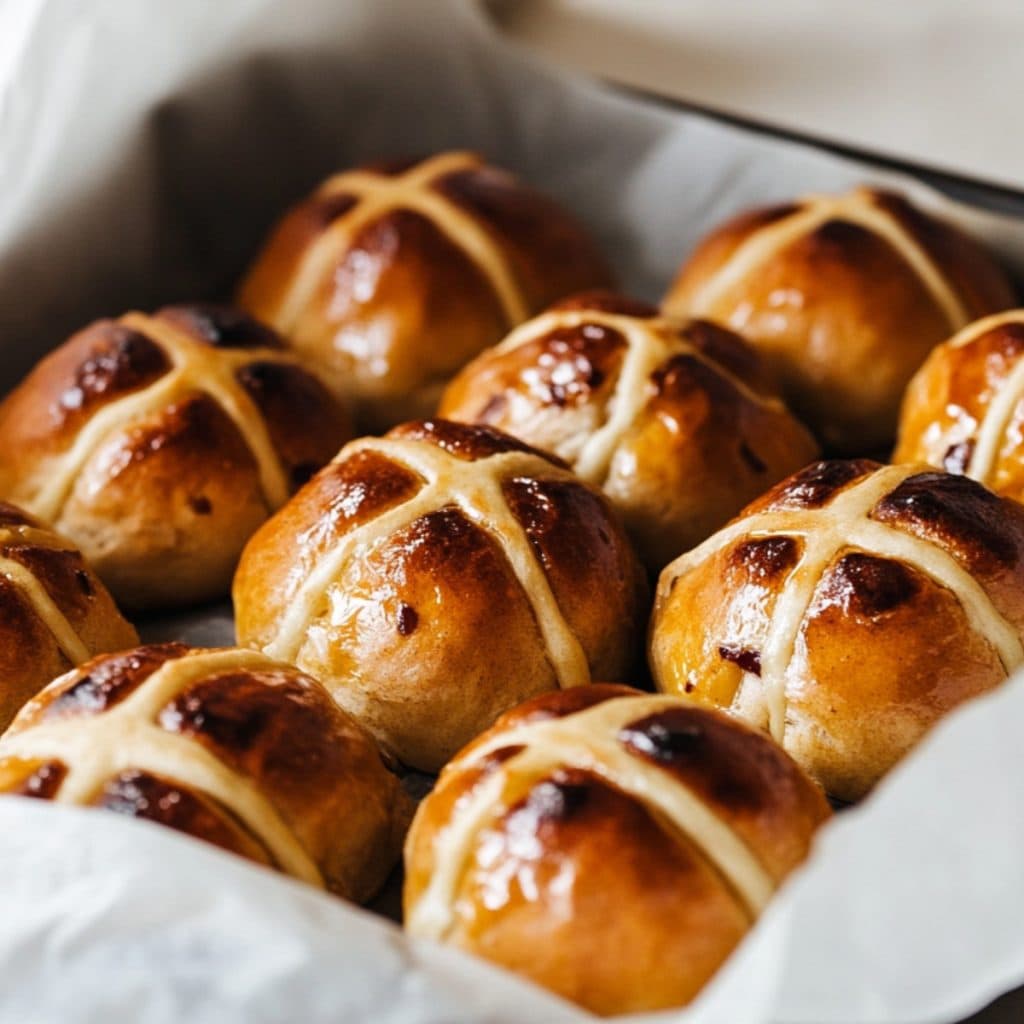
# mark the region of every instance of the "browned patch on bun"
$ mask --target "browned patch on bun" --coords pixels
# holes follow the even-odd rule
[[[214,303],[191,303],[164,307],[155,314],[158,318],[164,320],[185,331],[197,341],[219,348],[232,349],[265,348],[277,349],[283,347],[282,339],[272,328],[234,306]]]
[[[868,459],[819,461],[811,464],[774,488],[762,499],[756,503],[757,510],[795,510],[820,508],[828,504],[837,494],[855,481],[879,469],[880,464]]]
[[[272,864],[273,860],[261,842],[218,802],[206,795],[140,770],[123,771],[108,781],[95,801],[95,805],[126,816],[151,821],[187,834],[195,835],[221,848],[265,864]]]
[[[1024,511],[1017,505],[996,495],[977,482],[964,476],[939,472],[925,472],[907,478],[877,503],[870,518],[893,525],[898,525],[943,547],[951,548],[966,557],[972,567],[981,571],[992,571],[1016,565],[1021,558],[1022,522]]]
[[[819,599],[824,602],[837,603],[846,613],[871,618],[884,614],[911,600],[918,592],[919,586],[914,574],[904,563],[859,552],[850,552],[840,558],[824,577],[819,593]]]
[[[428,441],[450,454],[468,461],[477,460],[508,452],[520,452],[535,455],[557,466],[565,468],[565,463],[553,456],[530,446],[503,432],[488,426],[467,424],[441,419],[408,422],[393,428],[386,436],[390,438]]]
[[[166,662],[187,653],[188,647],[179,643],[166,643],[139,647],[120,654],[103,656],[86,663],[64,689],[46,700],[42,715],[43,719],[65,718],[100,714],[126,698]]]
[[[143,334],[111,320],[101,320],[82,331],[73,341],[82,353],[71,378],[62,389],[52,409],[58,430],[84,422],[95,410],[112,399],[151,384],[170,369],[170,361],[161,347]]]

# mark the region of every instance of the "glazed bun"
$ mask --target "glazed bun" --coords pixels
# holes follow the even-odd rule
[[[412,935],[451,943],[519,973],[598,1014],[612,1015],[679,1006],[691,1000],[743,938],[787,874],[806,857],[816,828],[830,815],[824,796],[783,751],[764,736],[728,716],[670,697],[646,695],[626,687],[600,684],[536,698],[509,713],[446,767],[433,793],[420,805],[406,844],[405,923]]]
[[[669,565],[661,575],[650,633],[650,662],[659,689],[730,710],[769,732],[832,796],[849,801],[860,797],[950,709],[1000,684],[1022,661],[1021,631],[1024,626],[1024,507],[995,495],[972,480],[912,465],[882,467],[868,460],[818,462],[781,484],[709,540]]]
[[[1024,502],[1024,310],[1017,310],[979,320],[935,349],[913,379],[904,399],[894,462],[922,462],[969,476],[996,492]]]
[[[238,292],[241,305],[277,328],[295,348],[324,369],[338,394],[355,399],[362,427],[374,433],[408,419],[432,414],[445,382],[458,368],[517,324],[565,294],[585,288],[607,286],[611,275],[592,238],[561,206],[470,152],[446,152],[421,161],[373,165],[333,176],[291,210],[275,228]]]
[[[58,679],[24,708],[0,741],[0,792],[106,809],[163,824],[352,900],[366,900],[380,887],[396,861],[411,809],[397,779],[385,766],[371,736],[335,705],[317,681],[253,652],[234,649],[189,649],[179,644],[161,644],[98,658]]]
[[[622,517],[648,569],[655,573],[678,553],[700,542],[764,490],[817,457],[816,441],[771,392],[757,356],[736,334],[705,321],[686,321],[660,316],[655,308],[609,293],[586,293],[564,300],[514,331],[501,345],[480,355],[453,380],[440,403],[439,416],[498,427],[565,460],[585,481],[602,488]]]
[[[139,642],[134,627],[121,616],[110,595],[77,549],[62,537],[16,507],[0,501],[0,730],[5,729],[21,706],[57,676],[94,655],[133,646]]]
[[[665,299],[664,308],[670,313],[709,318],[737,330],[761,350],[780,381],[785,399],[830,450],[844,454],[881,450],[892,441],[903,389],[933,347],[974,318],[1014,305],[1014,293],[1006,277],[984,250],[951,225],[921,212],[897,194],[862,188],[842,197],[813,196],[788,204],[750,211],[726,223],[703,241],[683,267]]]
[[[227,307],[193,306],[168,307],[153,315],[135,313],[91,324],[42,361],[0,405],[0,493],[56,527],[78,545],[120,602],[136,608],[157,608],[196,603],[225,595],[239,554],[248,536],[352,435],[347,414],[269,329]]]
[[[498,431],[442,421],[403,424],[382,439],[366,438],[351,443],[252,538],[242,557],[233,588],[239,642],[295,664],[322,680],[343,708],[358,716],[403,763],[433,772],[506,709],[537,693],[589,683],[592,677],[621,677],[632,669],[646,608],[642,569],[606,499],[574,477],[564,465]]]

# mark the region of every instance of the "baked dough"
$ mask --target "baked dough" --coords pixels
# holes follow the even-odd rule
[[[153,315],[130,313],[115,321],[101,320],[77,334],[40,364],[0,405],[0,494],[16,501],[75,541],[119,600],[135,608],[159,608],[198,603],[226,594],[237,558],[249,534],[351,436],[347,413],[266,327],[227,307],[191,306],[166,308]]]
[[[727,708],[765,729],[836,797],[849,800],[862,796],[946,711],[1002,682],[1024,659],[1024,508],[998,497],[972,481],[915,465],[881,467],[866,460],[815,464],[776,487],[725,528],[668,566],[660,578],[650,636],[650,662],[659,689]]]
[[[951,472],[963,473],[1001,494],[1022,502],[1024,495],[1024,358],[1024,310],[1015,310],[978,320],[935,349],[913,379],[903,401],[898,442],[894,462],[924,462]]]
[[[40,521],[12,505],[0,502],[0,730],[5,729],[21,706],[57,676],[94,655],[131,646],[139,641],[133,626],[123,618],[101,581],[71,543],[43,525]]]
[[[381,885],[396,859],[410,808],[396,778],[385,766],[371,737],[334,704],[317,681],[254,652],[235,649],[189,649],[177,643],[143,647],[92,661],[57,680],[24,708],[0,741],[0,792],[18,793],[68,804],[102,807],[173,827],[350,899],[365,900]]]
[[[576,295],[514,330],[502,344],[481,354],[453,379],[438,409],[442,417],[497,427],[562,458],[587,482],[602,488],[621,515],[648,569],[655,574],[677,554],[702,540],[770,486],[816,457],[817,443],[771,391],[758,358],[737,335],[706,321],[686,321],[664,316],[644,304],[608,292]]]
[[[327,375],[338,395],[355,400],[364,429],[381,431],[405,419],[432,414],[447,377],[481,350],[499,340],[507,330],[562,295],[581,288],[607,285],[610,274],[593,241],[569,214],[504,171],[488,166],[473,152],[445,152],[421,161],[377,165],[333,175],[279,222],[239,290],[240,304],[271,324]]]
[[[817,195],[739,215],[708,236],[684,265],[663,302],[667,312],[713,319],[739,331],[762,352],[777,375],[787,401],[831,452],[853,454],[882,450],[893,439],[902,391],[931,348],[975,318],[1014,305],[1014,292],[1006,276],[979,245],[947,223],[926,214],[895,193],[863,188],[842,196]]]
[[[784,877],[806,855],[813,831],[830,813],[821,792],[776,745],[735,720],[670,696],[642,694],[627,687],[600,684],[537,698],[509,713],[446,766],[434,791],[421,805],[406,845],[405,925],[410,934],[460,946],[519,972],[600,1014],[616,1014],[681,1005],[691,1000],[763,910]]]
[[[593,674],[616,676],[630,669],[645,607],[642,571],[619,525],[601,496],[577,480],[564,465],[497,431],[438,420],[403,425],[382,438],[366,438],[353,442],[251,540],[243,555],[233,589],[239,642],[296,664],[323,680],[341,705],[365,722],[401,760],[426,772],[435,770],[506,708],[535,693],[589,683]]]

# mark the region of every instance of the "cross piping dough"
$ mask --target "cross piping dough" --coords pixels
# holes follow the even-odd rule
[[[325,198],[337,195],[353,195],[358,201],[352,208],[334,220],[303,254],[274,315],[275,326],[286,335],[293,332],[299,319],[321,283],[341,260],[362,228],[393,210],[403,209],[415,212],[429,221],[467,256],[487,279],[500,303],[509,325],[521,322],[530,314],[526,300],[501,247],[476,219],[433,188],[433,184],[447,175],[480,167],[481,160],[472,153],[452,152],[431,158],[398,175],[390,176],[364,171],[351,171],[332,176],[317,190],[316,198]]]
[[[794,654],[796,640],[820,580],[835,557],[845,549],[858,550],[883,558],[901,561],[923,573],[957,597],[971,627],[994,648],[1007,675],[1024,660],[1024,652],[1018,630],[999,612],[984,589],[953,557],[934,544],[868,518],[871,511],[881,499],[908,478],[922,471],[918,465],[886,466],[841,492],[825,507],[810,511],[765,511],[737,520],[676,560],[663,571],[659,588],[663,595],[670,584],[739,539],[760,539],[779,536],[803,538],[802,556],[777,595],[761,651],[761,684],[767,698],[770,734],[781,745],[784,737],[787,697],[787,672]]]
[[[293,663],[328,588],[337,578],[351,558],[368,552],[374,545],[430,513],[449,506],[456,506],[468,519],[498,541],[532,609],[561,689],[590,682],[589,665],[580,643],[566,621],[522,525],[511,512],[502,490],[503,481],[518,476],[573,481],[573,475],[537,455],[512,450],[472,461],[450,454],[427,440],[363,438],[345,446],[333,462],[339,463],[362,451],[374,451],[423,478],[424,486],[410,499],[345,534],[291,595],[275,636],[263,649],[271,657]]]
[[[602,326],[620,333],[627,341],[627,351],[607,407],[611,411],[602,426],[588,437],[575,461],[574,470],[583,479],[599,487],[604,482],[616,450],[649,400],[646,384],[653,373],[673,355],[685,354],[698,360],[726,380],[744,399],[757,405],[782,411],[784,407],[779,399],[758,394],[737,376],[679,335],[684,323],[661,317],[642,319],[594,310],[566,311],[555,310],[541,315],[516,328],[496,349],[497,354],[504,354],[560,329],[573,329],[588,325]]]
[[[681,704],[679,697],[654,696],[614,698],[567,716],[519,725],[496,735],[458,761],[458,766],[478,764],[496,750],[523,745],[524,749],[501,762],[469,795],[456,803],[452,816],[437,836],[434,849],[434,869],[426,889],[409,913],[408,927],[417,935],[442,940],[454,923],[457,892],[479,833],[510,809],[502,798],[508,782],[513,775],[532,783],[540,782],[558,768],[576,768],[591,772],[638,801],[643,806],[689,839],[736,893],[751,919],[756,919],[772,895],[776,885],[758,859],[732,827],[716,815],[699,796],[672,775],[627,750],[616,736],[627,725]]]
[[[35,614],[49,630],[64,656],[72,666],[89,659],[91,653],[54,600],[33,573],[20,562],[0,554],[0,575],[10,581],[27,601]],[[0,528],[0,553],[10,545],[28,545],[49,550],[76,551],[74,547],[52,532],[25,525],[13,525]]]
[[[206,650],[167,661],[119,704],[98,714],[43,721],[0,739],[0,757],[61,761],[68,769],[53,799],[60,803],[84,805],[96,797],[106,782],[123,771],[143,771],[207,795],[235,815],[266,848],[283,872],[323,888],[323,876],[290,828],[250,779],[235,771],[199,743],[161,728],[155,721],[159,711],[190,686],[220,673],[241,670],[264,671],[281,667],[258,653],[233,650]],[[50,685],[58,686],[65,676]]]
[[[998,461],[1000,445],[1004,438],[1016,408],[1024,396],[1024,358],[1020,358],[996,391],[983,415],[975,435],[975,444],[966,468],[966,475],[985,484],[991,477]],[[990,316],[976,321],[953,338],[950,344],[952,348],[961,348],[975,341],[983,335],[1008,323],[1024,323],[1024,310],[1015,310]]]
[[[890,213],[871,204],[869,194],[859,189],[846,196],[813,195],[804,198],[800,208],[778,221],[755,231],[741,243],[727,260],[696,293],[689,304],[689,311],[695,316],[722,319],[718,305],[729,292],[790,245],[834,219],[854,224],[873,232],[886,241],[910,266],[943,312],[953,333],[963,327],[969,318],[963,303],[945,275],[931,257]]]
[[[110,402],[87,421],[68,450],[49,463],[46,482],[37,495],[25,504],[32,512],[49,522],[57,522],[80,471],[110,434],[190,396],[203,393],[215,400],[235,425],[257,463],[263,496],[272,511],[284,504],[290,492],[283,464],[271,441],[262,413],[234,375],[239,368],[259,361],[296,365],[293,356],[271,348],[217,349],[195,340],[186,332],[155,317],[130,312],[119,319],[118,323],[155,341],[170,359],[171,368],[153,383],[139,391]]]

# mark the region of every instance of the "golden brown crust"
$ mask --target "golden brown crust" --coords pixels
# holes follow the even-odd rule
[[[107,590],[78,551],[31,516],[12,505],[0,502],[0,689],[0,730],[6,727],[20,707],[50,681],[73,666],[77,658],[130,646],[139,641],[135,630],[121,615]],[[58,629],[67,628],[72,644],[70,648],[54,630],[47,611],[15,575],[21,566],[41,590],[42,599],[52,601],[58,620]]]
[[[972,325],[934,350],[908,386],[901,410],[899,437],[893,461],[925,462],[953,473],[966,473],[997,492],[1019,501],[1024,500],[1024,446],[1020,442],[1024,420],[1024,397],[1018,377],[1024,348],[1024,311],[1018,310]],[[990,432],[993,440],[989,455],[978,451],[979,441]]]
[[[752,855],[775,887],[806,856],[815,828],[830,815],[821,793],[776,745],[729,717],[681,702],[651,702],[626,686],[596,685],[539,697],[505,715],[447,766],[433,793],[421,805],[406,844],[405,924],[415,934],[431,934],[437,878],[454,872],[443,939],[518,972],[597,1013],[609,1015],[678,1006],[690,1002],[748,931],[753,918],[707,841],[632,793],[605,751],[609,743],[626,754],[629,773],[660,792],[679,788],[711,811]],[[577,764],[572,750],[548,769],[528,767],[548,741],[541,730],[624,700],[621,727],[587,726],[596,767]],[[495,804],[469,823],[468,846],[451,847],[450,836],[465,829],[475,796],[500,775]],[[672,970],[651,972],[651,963],[672,964]]]
[[[837,798],[854,800],[863,794],[949,710],[999,684],[1018,662],[1024,621],[1024,509],[963,477],[904,469],[885,469],[865,459],[812,465],[756,502],[703,550],[668,567],[662,576],[650,634],[650,661],[659,689],[733,711],[777,733],[770,720],[771,694],[782,686],[785,717],[781,739],[788,751]],[[833,504],[861,489],[881,487],[859,514],[832,526]],[[764,662],[785,631],[784,621],[795,629],[781,678]],[[793,620],[793,593],[804,592],[807,606]],[[799,568],[826,559],[808,575]],[[782,593],[791,595],[784,611]]]
[[[54,683],[34,700],[0,742],[0,790],[93,805],[160,823],[284,871],[262,817],[231,801],[242,785],[254,785],[333,892],[358,900],[368,899],[382,883],[395,860],[409,813],[408,802],[368,733],[338,707],[319,683],[294,669],[243,652],[191,650],[177,643],[138,648],[112,657],[95,659]],[[93,745],[139,735],[140,724],[158,736],[181,737],[172,765],[156,757],[157,746],[134,745],[130,761],[111,772],[89,762]],[[127,702],[142,699],[167,671],[188,671],[189,662],[212,657],[219,661],[168,691],[167,699],[141,720]],[[225,794],[195,782],[199,750],[205,750],[238,781]],[[71,797],[61,795],[78,772],[94,772],[89,785]],[[37,742],[48,748],[50,758],[26,758],[18,744]],[[92,735],[93,723],[114,732]],[[113,726],[103,724],[112,716],[121,716]]]
[[[267,327],[228,307],[196,305],[165,308],[149,318],[137,314],[89,326],[48,357],[0,404],[0,492],[52,522],[77,543],[121,601],[136,607],[165,607],[217,598],[225,592],[243,543],[278,502],[324,464],[350,435],[349,417],[318,381],[302,368]],[[268,490],[268,474],[280,474],[280,492]],[[214,369],[225,373],[222,382],[214,382]],[[168,350],[167,331],[175,345]]]
[[[564,630],[581,652],[583,673],[616,678],[632,670],[647,592],[634,553],[603,498],[573,478],[558,462],[497,431],[436,420],[396,427],[382,443],[398,446],[379,451],[372,438],[349,446],[258,531],[243,553],[233,588],[238,636],[242,643],[288,657],[325,682],[337,700],[367,724],[403,761],[424,770],[435,770],[502,711],[528,697],[558,687],[561,669],[549,641],[551,630]],[[441,452],[441,472],[469,470],[466,484],[431,484],[414,469],[415,458],[437,459]],[[295,632],[295,650],[278,648],[293,613],[308,597],[308,613]],[[404,504],[416,509],[376,536],[382,516],[401,515]],[[326,564],[330,577],[316,580],[317,593],[306,592]],[[513,465],[489,460],[520,459]]]
[[[432,413],[444,382],[466,361],[500,338],[514,321],[478,253],[471,251],[451,216],[467,218],[480,246],[506,268],[516,297],[516,319],[539,310],[554,299],[580,288],[606,285],[611,275],[590,237],[562,208],[505,172],[487,166],[471,154],[443,154],[432,159],[371,166],[331,180],[288,212],[271,233],[239,291],[239,303],[282,331],[294,347],[323,369],[337,392],[357,401],[362,427],[378,432],[403,420]],[[340,239],[304,303],[291,304],[307,255],[332,232]],[[401,175],[429,175],[432,162],[438,163],[438,175],[411,187],[412,198],[376,196],[375,182],[400,183]],[[415,208],[416,199],[426,194],[430,209]],[[365,203],[378,203],[369,215]]]
[[[815,209],[819,199],[744,214],[721,226],[699,245],[680,271],[663,304],[668,312],[708,316],[741,332],[766,356],[795,412],[813,427],[827,447],[837,452],[880,449],[892,440],[902,391],[931,348],[969,319],[1012,306],[1015,294],[1007,278],[978,244],[950,225],[923,213],[893,193],[861,189],[844,198],[823,200],[838,205],[835,213],[809,221],[805,230],[766,251],[765,257],[727,285],[720,275],[744,245]],[[917,267],[870,223],[879,214],[932,268],[957,309],[955,323]]]
[[[497,427],[564,458],[592,484],[602,486],[623,518],[649,570],[657,573],[673,556],[699,542],[774,482],[812,459],[817,451],[813,438],[772,395],[765,370],[757,354],[734,333],[705,321],[667,320],[642,303],[608,292],[591,292],[565,299],[537,320],[522,326],[505,344],[480,355],[452,380],[442,399],[439,415]],[[593,459],[594,436],[607,429],[623,402],[632,406],[628,419],[615,425],[605,458]],[[648,365],[643,373],[632,374],[629,361],[643,358]]]

